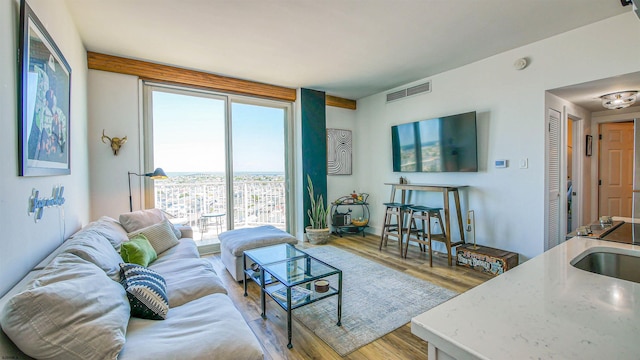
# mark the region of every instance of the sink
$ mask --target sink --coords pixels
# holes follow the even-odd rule
[[[621,253],[621,249],[595,248],[590,253],[579,255],[570,264],[579,269],[590,272],[619,279],[640,283],[640,253],[633,255]]]

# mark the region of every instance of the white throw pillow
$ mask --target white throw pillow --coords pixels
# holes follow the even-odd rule
[[[159,223],[165,219],[164,215],[160,209],[147,209],[145,210],[140,210],[122,214],[119,217],[119,221],[128,234],[136,231],[150,226]]]
[[[71,253],[83,259],[92,263],[100,268],[113,280],[119,282],[121,278],[119,264],[123,261],[118,252],[113,248],[111,244],[102,234],[92,230],[88,231],[84,231],[73,238],[68,240],[63,252],[67,253]]]
[[[179,241],[172,230],[171,224],[168,220],[164,220],[161,222],[128,234],[129,239],[139,234],[143,234],[147,238],[158,255],[172,247],[178,245]]]
[[[82,233],[82,231],[94,230],[104,235],[105,237],[112,245],[118,251],[121,243],[128,240],[127,236],[127,232],[120,223],[116,220],[107,216],[103,216],[95,221],[91,222],[85,226],[82,230],[74,235],[74,237]]]
[[[125,344],[125,334],[129,318],[130,308],[125,291],[121,284],[108,278],[102,270],[93,264],[69,253],[64,253],[56,257],[24,291],[12,297],[6,304],[0,314],[0,323],[4,332],[24,353],[34,358],[61,359],[116,359]]]
[[[121,224],[128,233],[134,232],[158,223],[164,220],[168,220],[164,213],[159,209],[145,209],[119,215],[119,220]],[[177,238],[181,238],[181,232],[173,226],[173,224],[169,223],[172,231]]]

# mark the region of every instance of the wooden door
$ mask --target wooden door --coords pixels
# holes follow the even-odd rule
[[[632,216],[633,157],[633,122],[621,122],[619,123],[605,123],[600,125],[600,131],[601,135],[599,157],[599,215],[630,217]]]
[[[561,135],[560,122],[561,114],[559,111],[549,108],[547,115],[547,125],[548,133],[546,142],[547,150],[547,188],[548,192],[547,213],[547,232],[545,242],[545,251],[557,245],[561,242],[563,237],[560,230],[561,226],[561,216],[565,213],[561,211],[560,204],[561,189],[560,184],[561,169],[560,165],[561,161],[560,155]]]

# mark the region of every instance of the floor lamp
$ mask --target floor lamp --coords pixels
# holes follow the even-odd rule
[[[140,174],[133,172],[128,172],[129,190],[129,196],[130,212],[132,212],[132,201],[131,180],[131,175],[135,175],[141,177],[149,177],[154,180],[160,179],[164,179],[168,178],[168,177],[162,168],[156,168],[153,172],[144,174]]]

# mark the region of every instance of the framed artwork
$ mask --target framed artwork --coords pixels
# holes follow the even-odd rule
[[[586,135],[586,156],[592,156],[592,139],[593,139],[592,135]]]
[[[352,134],[350,130],[331,129],[327,129],[327,175],[352,175]]]
[[[20,14],[20,37],[19,60],[20,75],[19,84],[19,132],[18,136],[19,150],[19,176],[38,176],[70,174],[70,136],[69,138],[71,68],[55,43],[26,1],[22,0]]]

